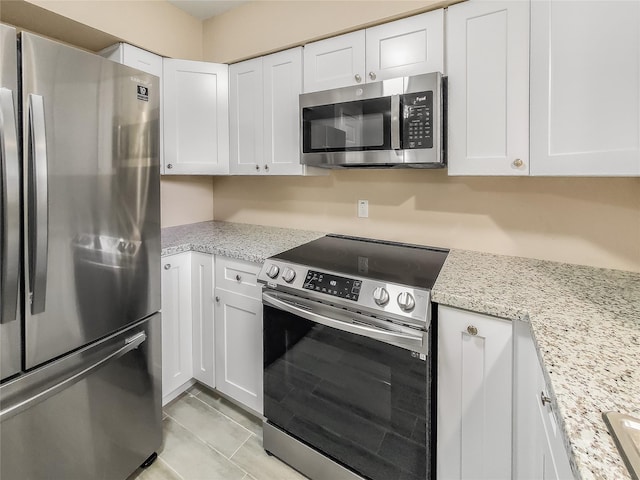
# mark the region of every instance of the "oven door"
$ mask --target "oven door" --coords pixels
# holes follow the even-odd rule
[[[380,480],[429,478],[432,460],[430,440],[430,360],[427,353],[428,333],[397,325],[380,328],[381,321],[289,295],[267,291],[263,294],[264,318],[264,414],[270,424],[365,478]]]

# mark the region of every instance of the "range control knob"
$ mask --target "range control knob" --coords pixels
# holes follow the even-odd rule
[[[296,275],[295,271],[294,270],[289,268],[285,268],[282,277],[285,281],[285,282],[290,283],[295,279]]]
[[[387,304],[389,300],[389,295],[386,289],[382,287],[376,287],[373,293],[373,297],[375,301],[376,305],[383,306]]]
[[[408,312],[414,309],[415,305],[415,301],[413,297],[409,292],[403,292],[398,295],[397,302],[400,308],[404,311]]]
[[[271,265],[267,270],[266,275],[273,279],[274,279],[277,277],[280,271],[279,267],[276,265]]]

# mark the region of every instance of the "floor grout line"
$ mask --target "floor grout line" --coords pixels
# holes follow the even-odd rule
[[[170,419],[180,426],[186,430],[207,447],[220,455],[225,459],[230,462],[239,469],[246,474],[249,474],[246,470],[231,460],[231,458],[227,456],[201,437],[173,417],[169,415],[167,415]],[[243,444],[246,443],[248,439],[243,442]]]
[[[251,437],[250,435],[233,453],[229,458],[230,461],[234,455],[244,446]]]
[[[257,436],[257,434],[250,430],[248,428],[234,420],[234,419],[230,417],[223,412],[201,399],[197,397],[193,397],[195,398],[211,409],[218,413],[224,417],[242,428],[251,434]]]
[[[185,480],[183,476],[165,460],[164,460],[159,456],[157,460],[161,461],[164,464],[178,477],[182,480]]]

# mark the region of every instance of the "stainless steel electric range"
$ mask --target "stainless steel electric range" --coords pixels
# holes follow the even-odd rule
[[[434,368],[434,334],[431,321],[436,312],[430,301],[430,292],[449,250],[333,235],[328,235],[270,258],[265,263],[258,279],[263,285],[264,368],[264,448],[314,480],[329,479],[424,480],[432,476],[435,461],[432,424],[435,381],[431,381]]]

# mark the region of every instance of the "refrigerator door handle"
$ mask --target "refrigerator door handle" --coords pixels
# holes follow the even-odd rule
[[[148,338],[144,331],[125,339],[125,345],[117,350],[70,377],[36,394],[29,398],[8,407],[0,411],[0,423],[12,417],[53,396],[82,380],[110,362],[121,357],[140,346]]]
[[[28,242],[29,252],[29,272],[31,313],[35,315],[45,311],[47,275],[48,249],[48,164],[45,123],[44,100],[41,95],[29,94],[29,100],[28,167],[29,185],[30,193],[28,202],[29,214]]]
[[[0,283],[2,308],[0,312],[0,324],[14,321],[17,317],[20,250],[20,195],[18,142],[16,128],[16,120],[13,96],[13,92],[6,88],[0,88],[0,177],[2,181],[2,197],[0,204],[3,208],[0,243]]]

